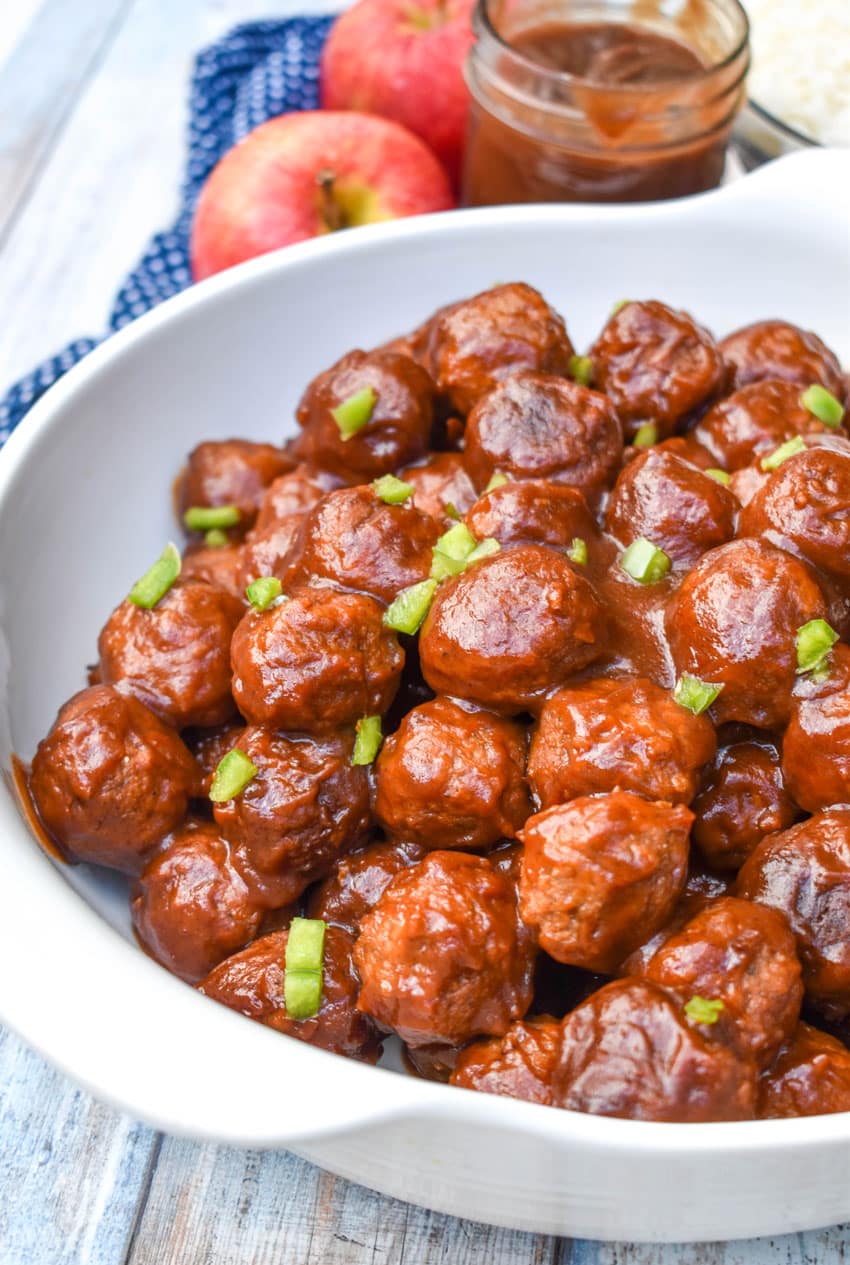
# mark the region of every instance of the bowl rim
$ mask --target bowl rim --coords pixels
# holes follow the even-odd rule
[[[824,143],[792,126],[761,104],[751,95],[747,100],[747,105],[762,122],[774,128],[804,149],[822,149],[827,148]]]
[[[16,882],[0,882],[0,949],[11,962],[31,923],[26,902],[18,898],[17,887],[39,891],[42,910],[49,907],[73,948],[69,961],[89,964],[105,997],[132,982],[143,1013],[161,1017],[156,1032],[130,1030],[116,1022],[103,1027],[100,998],[56,987],[54,969],[38,963],[0,975],[0,1018],[48,1059],[97,1096],[168,1132],[241,1145],[275,1147],[342,1134],[394,1120],[427,1117],[471,1127],[497,1125],[539,1138],[598,1151],[676,1157],[735,1152],[767,1157],[779,1147],[800,1149],[850,1141],[850,1114],[761,1121],[678,1124],[614,1119],[541,1106],[436,1084],[346,1060],[291,1038],[281,1052],[280,1035],[219,1006],[213,1006],[151,960],[87,906],[22,822],[6,775],[6,793],[0,796],[0,873],[14,874]],[[625,206],[526,206],[465,210],[399,221],[295,245],[251,261],[189,288],[116,333],[50,389],[8,440],[0,456],[0,507],[39,445],[60,421],[65,404],[157,331],[179,323],[196,309],[269,276],[281,276],[331,255],[373,251],[381,241],[415,242],[418,238],[494,225],[542,229],[555,222],[675,220],[697,204],[759,200],[838,172],[850,190],[850,153],[820,148],[788,156],[725,188],[679,201]],[[322,1094],[282,1093],[274,1109],[249,1086],[234,1085],[213,1113],[191,1056],[199,1048],[227,1051],[227,1058],[250,1058],[256,1084],[281,1075],[281,1064],[295,1083],[321,1081]],[[170,1021],[193,1026],[192,1051],[168,1048],[168,1082],[138,1081],[133,1072],[141,1060],[156,1060]],[[30,989],[33,981],[51,994],[51,1006],[41,1006]],[[128,1019],[133,1007],[118,1007]]]

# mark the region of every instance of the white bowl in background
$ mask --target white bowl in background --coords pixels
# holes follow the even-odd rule
[[[205,282],[140,319],[90,355],[39,402],[0,455],[0,764],[0,1017],[88,1089],[167,1131],[251,1146],[284,1147],[377,1190],[446,1212],[523,1229],[612,1240],[695,1240],[775,1234],[837,1222],[850,1215],[850,1114],[787,1121],[678,1125],[603,1119],[445,1087],[347,1061],[274,1033],[200,997],[144,956],[131,941],[124,881],[90,868],[58,866],[40,849],[20,813],[11,783],[11,753],[28,758],[64,699],[82,686],[101,622],[176,529],[170,511],[169,486],[187,451],[199,440],[237,435],[278,441],[293,429],[293,406],[308,379],[351,347],[373,345],[417,324],[438,305],[508,279],[528,280],[563,312],[577,347],[588,343],[616,299],[653,296],[684,308],[719,333],[763,316],[782,316],[814,329],[845,358],[850,358],[850,154],[820,150],[785,158],[720,191],[677,202],[624,207],[566,206],[492,208],[397,222],[292,247]]]

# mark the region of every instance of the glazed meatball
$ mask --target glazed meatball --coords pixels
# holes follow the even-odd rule
[[[292,461],[282,450],[270,444],[231,439],[226,441],[200,443],[189,456],[188,462],[177,483],[176,498],[178,512],[182,515],[188,508],[196,506],[209,507],[235,505],[239,511],[239,521],[235,530],[241,533],[249,528],[255,520],[266,488],[277,478],[292,469]]]
[[[450,509],[463,516],[476,500],[476,491],[467,471],[461,454],[450,452],[433,454],[424,462],[401,471],[400,478],[414,487],[413,502],[418,510],[437,519],[446,527],[451,523]]]
[[[198,986],[200,992],[242,1014],[280,1032],[341,1055],[372,1063],[376,1062],[380,1049],[380,1038],[373,1023],[356,1008],[358,981],[352,959],[353,937],[342,928],[329,926],[326,931],[323,965],[322,1000],[318,1013],[310,1018],[294,1020],[287,1017],[284,992],[285,958],[288,930],[281,930],[265,936],[218,965]]]
[[[98,642],[102,680],[111,685],[119,682],[165,721],[179,729],[190,726],[206,727],[224,723],[235,714],[231,689],[230,644],[234,631],[244,613],[244,605],[223,589],[192,579],[176,583],[153,609],[145,609],[126,600],[117,607],[101,631]]]
[[[423,626],[420,638],[421,665],[425,679],[436,692],[451,694],[510,715],[527,710],[543,695],[598,658],[603,651],[604,615],[590,584],[574,570],[566,558],[543,546],[525,546],[494,555],[440,586]]]
[[[530,940],[517,915],[514,887],[486,859],[461,852],[437,852],[393,879],[374,908],[362,918],[354,953],[362,984],[358,1006],[385,1028],[396,1031],[409,1046],[437,1042],[460,1044],[477,1035],[499,1035],[527,1011],[532,995],[533,954]]]
[[[674,310],[657,301],[626,303],[613,314],[590,350],[595,386],[612,400],[627,436],[633,437],[642,424],[653,423],[662,437],[671,435],[679,424],[723,390],[727,372],[720,352],[710,334],[683,312]]]
[[[316,732],[352,725],[361,717],[385,712],[398,688],[404,657],[394,634],[383,626],[381,605],[368,596],[325,589],[304,589],[286,602],[263,611],[249,611],[236,630],[232,641],[233,693],[240,711],[251,723],[282,729],[306,729]]]
[[[799,1117],[850,1111],[850,1051],[836,1039],[802,1022],[793,1037],[759,1081],[757,1114],[760,1119]]]
[[[549,1018],[514,1023],[503,1036],[475,1042],[460,1053],[449,1083],[464,1088],[549,1105],[552,1101],[552,1078],[559,1051],[561,1032],[561,1025]]]
[[[671,453],[650,449],[644,455],[629,463],[620,475],[608,501],[605,521],[608,532],[624,547],[643,536],[666,552],[674,564],[684,568],[690,568],[702,554],[731,540],[734,535],[738,503],[732,492],[709,476]]]
[[[228,844],[214,828],[189,822],[169,839],[167,846],[145,866],[130,903],[135,932],[149,954],[173,973],[192,983],[198,982],[219,963],[255,938],[262,916]]]
[[[850,804],[850,649],[841,645],[834,647],[822,680],[820,671],[798,684],[791,720],[785,733],[782,748],[782,771],[790,793],[802,808],[812,813],[837,804]]]
[[[447,698],[438,698],[408,712],[399,729],[385,743],[376,764],[375,816],[389,835],[410,840],[432,849],[484,848],[504,837],[513,837],[532,809],[525,782],[526,734],[520,725],[483,711],[467,709]]]
[[[183,556],[181,568],[181,580],[198,580],[223,589],[241,602],[245,602],[244,587],[242,580],[242,572],[244,547],[240,544],[217,547],[190,547]]]
[[[465,515],[465,522],[476,539],[495,538],[503,547],[526,544],[546,545],[554,548],[569,549],[575,540],[581,540],[592,550],[598,543],[599,531],[582,495],[577,489],[544,480],[521,480],[503,484],[482,495]]]
[[[580,798],[530,817],[520,835],[524,848],[520,886],[520,911],[525,923],[537,929],[540,946],[557,961],[595,971],[612,972],[642,941],[666,925],[685,884],[688,856],[688,833],[693,816],[685,806],[650,802],[624,790],[605,795]]]
[[[656,453],[666,453],[674,456],[701,470],[717,469],[718,462],[709,451],[705,448],[690,433],[686,435],[674,435],[652,445],[651,450]],[[623,457],[624,463],[639,459],[647,449],[631,444],[624,449]]]
[[[281,574],[287,587],[305,579],[314,583],[328,583],[367,594],[388,605],[402,589],[428,578],[432,562],[432,550],[441,532],[441,526],[433,517],[420,511],[410,502],[392,505],[384,503],[370,486],[362,486],[329,493],[306,517]]]
[[[622,567],[622,551],[606,537],[604,543],[610,547],[611,555],[606,569],[600,571],[593,567],[594,590],[604,610],[606,662],[602,670],[606,676],[645,677],[665,689],[675,686],[676,677],[664,628],[666,608],[679,577],[672,571],[655,583],[642,584],[634,580]]]
[[[715,464],[728,471],[737,471],[767,455],[794,436],[825,432],[827,428],[800,402],[801,389],[798,384],[777,379],[768,379],[750,383],[713,406],[693,430],[693,437],[711,453]]]
[[[348,481],[369,480],[392,471],[425,455],[428,449],[433,417],[433,384],[427,372],[409,356],[387,351],[365,352],[358,350],[347,354],[308,386],[298,406],[296,417],[303,431],[293,447],[299,457]],[[374,400],[368,420],[355,434],[343,435],[333,411],[358,393],[370,390]]]
[[[69,857],[133,873],[141,871],[146,856],[182,820],[200,775],[194,760],[179,736],[134,698],[106,685],[97,685],[80,691],[62,707],[48,735],[40,742],[32,762],[30,791],[43,825]]]
[[[274,523],[292,519],[301,519],[324,495],[340,486],[340,480],[326,471],[320,471],[303,463],[290,472],[283,475],[270,484],[263,497],[255,525],[258,532],[263,531]]]
[[[796,554],[846,585],[850,577],[850,447],[825,447],[817,446],[786,459],[754,495],[741,514],[740,535],[759,536]]]
[[[255,898],[269,909],[293,900],[315,879],[325,876],[340,854],[363,838],[370,825],[368,777],[364,768],[352,765],[353,740],[350,735],[325,737],[321,740],[249,726],[239,737],[239,748],[257,768],[257,773],[236,797],[213,805],[213,814],[220,831],[232,843]]]
[[[391,880],[399,873],[422,860],[427,851],[420,844],[405,842],[378,842],[341,858],[332,874],[311,892],[307,905],[308,916],[341,926],[356,934],[362,917],[377,903]]]
[[[546,302],[540,293],[526,284],[513,283],[499,286],[439,311],[420,332],[415,342],[414,352],[431,374],[440,392],[454,409],[465,416],[481,396],[512,374],[525,369],[566,376],[573,350],[562,319]]]
[[[238,583],[240,596],[244,595],[249,584],[261,577],[271,576],[289,580],[291,576],[288,565],[292,550],[300,532],[301,520],[297,515],[289,518],[271,522],[267,527],[254,529],[248,536],[240,554],[238,574]]]
[[[716,1033],[744,1055],[752,1056],[761,1067],[767,1067],[796,1027],[803,995],[800,964],[796,953],[794,937],[783,915],[772,909],[730,896],[709,904],[666,942],[646,965],[644,977],[680,997],[685,1004],[694,997],[722,1002],[723,1008],[716,1021]]]
[[[798,817],[798,810],[785,785],[778,750],[771,741],[733,743],[723,747],[704,771],[702,783],[692,806],[696,816],[691,837],[709,864],[719,871],[737,871],[765,835],[787,829]]]
[[[482,489],[497,470],[514,479],[544,478],[579,489],[589,503],[595,503],[613,481],[620,466],[623,443],[621,427],[610,401],[603,395],[561,377],[532,371],[517,372],[480,399],[469,415],[466,428],[464,458],[473,482]]]
[[[816,334],[780,320],[767,320],[752,324],[735,331],[722,340],[719,347],[725,361],[732,371],[734,386],[738,390],[753,382],[769,379],[787,381],[804,387],[818,382],[840,399],[844,399],[844,384],[838,359]]]
[[[527,776],[537,802],[543,809],[580,797],[621,789],[635,792],[649,799],[688,804],[696,792],[700,768],[715,755],[716,741],[713,727],[704,715],[697,716],[675,702],[670,692],[644,678],[598,679],[560,690],[545,701],[531,743]]]
[[[839,1017],[850,1013],[850,938],[846,932],[850,922],[850,809],[831,809],[762,841],[739,872],[736,888],[738,895],[782,911],[795,934],[803,969],[803,981],[808,996],[827,1013]]]
[[[733,720],[760,728],[778,727],[786,723],[791,713],[791,694],[797,671],[796,636],[801,625],[827,614],[822,593],[805,566],[782,551],[760,540],[739,540],[706,554],[685,578],[668,609],[666,625],[676,670],[724,687],[711,710],[717,724]]]
[[[559,1051],[553,1074],[553,1102],[555,1106],[594,1114],[639,1120],[685,1122],[751,1119],[754,1113],[755,1081],[753,1066],[699,1028],[689,1024],[680,1003],[653,984],[637,980],[621,980],[601,988],[566,1017],[562,1024]]]

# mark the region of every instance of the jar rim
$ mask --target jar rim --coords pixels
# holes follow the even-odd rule
[[[492,21],[488,9],[488,0],[476,0],[473,21],[477,33],[483,32],[505,53],[546,81],[563,85],[574,84],[582,89],[595,90],[604,89],[607,94],[621,93],[627,96],[656,93],[659,85],[641,84],[611,84],[599,79],[590,78],[545,66],[522,53],[507,41],[498,31]],[[742,30],[741,37],[734,47],[723,59],[705,67],[700,75],[692,74],[664,81],[664,90],[675,90],[677,86],[693,85],[697,79],[706,80],[732,66],[748,48],[750,35],[750,24],[748,16],[740,0],[724,0],[733,10],[741,25]]]

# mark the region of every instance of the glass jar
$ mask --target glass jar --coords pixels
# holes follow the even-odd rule
[[[478,39],[467,60],[466,75],[472,99],[462,195],[465,205],[560,201],[628,202],[678,197],[714,188],[721,180],[732,124],[745,99],[745,81],[749,63],[749,26],[739,0],[563,0],[478,0],[473,22]],[[565,58],[548,53],[558,45],[568,61],[576,40],[588,51],[601,41],[618,43],[607,60],[590,58],[588,77],[558,68]],[[676,69],[676,55],[688,59],[687,70]],[[664,63],[664,45],[673,56]]]

